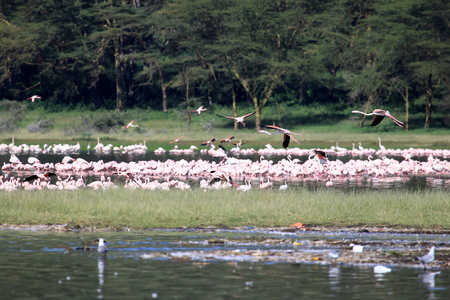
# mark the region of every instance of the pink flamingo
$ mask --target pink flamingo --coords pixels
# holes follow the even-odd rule
[[[233,138],[234,140],[234,136],[231,136],[231,137],[224,139],[221,140],[221,143],[230,143]]]
[[[211,146],[215,140],[215,138],[212,138],[211,140],[201,143],[202,146]]]
[[[242,124],[245,127],[244,119],[249,116],[253,115],[257,112],[254,112],[247,114],[243,116],[237,117],[222,116],[217,114],[215,114],[219,117],[227,118],[229,119],[233,119],[238,122]]]
[[[207,110],[206,108],[203,108],[203,106],[201,106],[195,110],[192,111],[192,113],[197,113],[198,115],[202,114],[200,113]]]
[[[264,130],[259,130],[258,133],[265,133],[269,135],[282,134],[284,135],[282,144],[284,148],[287,148],[290,142],[291,137],[295,142],[299,144],[299,142],[291,135],[302,135],[298,133],[294,133],[287,129],[281,128],[277,126],[273,125],[267,125],[264,127],[276,130],[274,133],[270,133]]]
[[[126,126],[123,126],[123,128],[136,127],[140,126],[138,125],[133,125],[134,120],[130,121]]]
[[[52,176],[56,176],[56,174],[52,172],[47,172],[43,174],[37,174],[26,177],[23,181],[32,181],[38,179],[48,182],[50,181],[51,177]]]
[[[41,99],[41,97],[37,95],[33,95],[32,97],[27,98],[27,100],[30,100],[30,98],[32,102],[35,102],[35,100],[40,99]]]
[[[372,121],[371,126],[375,126],[379,124],[384,118],[385,117],[387,117],[394,121],[395,124],[401,127],[403,127],[403,125],[404,123],[398,120],[391,115],[388,110],[375,109],[372,113],[368,114],[360,111],[355,110],[351,112],[354,113],[358,113],[366,115],[366,116],[375,115],[374,119]]]
[[[178,138],[169,143],[170,144],[177,143],[181,140],[180,139],[184,137],[185,136],[182,136]]]

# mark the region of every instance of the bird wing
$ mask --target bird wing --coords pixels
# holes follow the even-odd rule
[[[371,126],[375,126],[379,124],[384,118],[384,116],[376,115],[375,115],[374,119],[372,121]]]
[[[37,175],[33,175],[29,176],[23,179],[23,181],[29,181],[27,182],[32,181],[37,179],[40,177]]]
[[[241,117],[244,118],[250,116],[256,113],[257,112],[254,112],[247,114]]]
[[[324,159],[328,156],[326,152],[319,150],[314,150],[319,159]]]
[[[223,116],[216,114],[216,116],[230,119],[236,119],[234,117],[224,116]]]
[[[273,125],[265,125],[266,128],[268,128],[276,130],[283,130],[283,129],[277,126]]]
[[[291,137],[287,134],[284,134],[284,136],[282,145],[285,149],[286,148],[289,146],[290,140]]]

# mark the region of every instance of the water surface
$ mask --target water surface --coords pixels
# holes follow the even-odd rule
[[[225,260],[194,260],[142,259],[141,254],[157,251],[167,252],[200,250],[207,251],[220,247],[201,242],[213,238],[236,238],[249,236],[279,238],[291,237],[293,233],[283,233],[224,231],[172,231],[168,230],[145,232],[59,233],[3,230],[0,236],[0,292],[3,299],[95,299],[232,299],[236,298],[253,299],[447,299],[450,286],[450,273],[448,269],[434,270],[427,272],[417,268],[393,267],[391,273],[375,274],[372,266],[326,265],[303,263],[267,263]],[[313,232],[302,237],[306,239],[329,238],[353,239],[360,238],[372,240],[382,239],[391,241],[407,239],[414,241],[440,242],[448,246],[450,242],[449,236],[395,235],[382,235],[351,233],[330,234],[319,236]],[[100,237],[105,237],[109,251],[105,256],[93,250],[88,251],[72,250]],[[238,246],[227,245],[231,248],[267,248],[274,247],[280,250],[290,250],[285,247],[244,245]]]

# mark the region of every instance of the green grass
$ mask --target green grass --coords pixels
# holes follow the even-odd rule
[[[42,224],[55,223],[102,228],[131,228],[135,229],[158,228],[225,226],[286,226],[299,221],[310,226],[316,225],[331,226],[377,226],[450,229],[449,215],[450,205],[447,191],[429,191],[413,192],[399,191],[379,192],[375,191],[355,192],[346,192],[324,189],[313,191],[304,189],[281,192],[277,190],[262,191],[258,190],[243,193],[235,190],[205,191],[198,189],[191,191],[173,191],[169,192],[120,189],[116,190],[96,191],[88,190],[75,192],[63,191],[40,191],[34,192],[20,191],[8,193],[2,191],[0,202],[0,222],[11,224]]]

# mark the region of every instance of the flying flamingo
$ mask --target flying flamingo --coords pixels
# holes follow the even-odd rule
[[[211,171],[210,173],[215,176],[208,182],[209,187],[210,186],[217,182],[225,182],[235,186],[235,187],[240,188],[240,185],[239,185],[235,182],[234,181],[230,175],[226,176],[226,175],[220,172],[216,173],[218,174],[213,174],[217,172],[215,171]]]
[[[177,143],[181,140],[180,139],[184,137],[185,136],[182,136],[178,138],[169,143],[170,144]]]
[[[51,179],[51,176],[56,176],[56,174],[52,172],[47,172],[43,174],[37,174],[26,177],[23,181],[32,181],[38,179],[40,179],[44,181],[48,181],[48,183]]]
[[[201,143],[202,146],[208,146],[212,145],[215,140],[215,138],[212,138],[211,140]]]
[[[287,148],[290,142],[291,137],[295,142],[299,144],[299,142],[291,135],[302,135],[298,133],[294,133],[287,129],[281,128],[277,126],[273,125],[267,125],[264,127],[276,130],[274,133],[270,133],[264,130],[259,130],[258,133],[265,133],[269,135],[282,134],[284,135],[282,144],[284,148]]]
[[[37,95],[33,95],[32,97],[27,98],[27,100],[30,100],[30,98],[32,102],[35,102],[36,99],[41,99],[41,97]]]
[[[404,123],[398,120],[391,115],[388,110],[375,109],[372,113],[368,114],[360,111],[355,110],[351,112],[354,113],[359,113],[367,116],[374,115],[375,115],[374,119],[372,121],[371,126],[375,126],[379,124],[384,118],[385,117],[387,117],[394,121],[395,124],[401,127],[403,127],[403,125]]]
[[[216,114],[218,117],[228,118],[229,119],[233,119],[238,122],[242,124],[245,128],[244,118],[248,117],[249,116],[253,115],[257,112],[254,112],[250,113],[240,117],[235,117],[223,116]]]
[[[197,113],[198,115],[202,114],[200,113],[207,110],[206,108],[203,108],[203,106],[201,106],[195,110],[192,111],[192,113]]]
[[[233,138],[234,140],[234,136],[231,136],[231,137],[224,139],[221,140],[221,143],[230,143]]]
[[[123,128],[136,127],[140,126],[138,125],[133,125],[134,120],[130,121],[126,126],[123,126]]]

